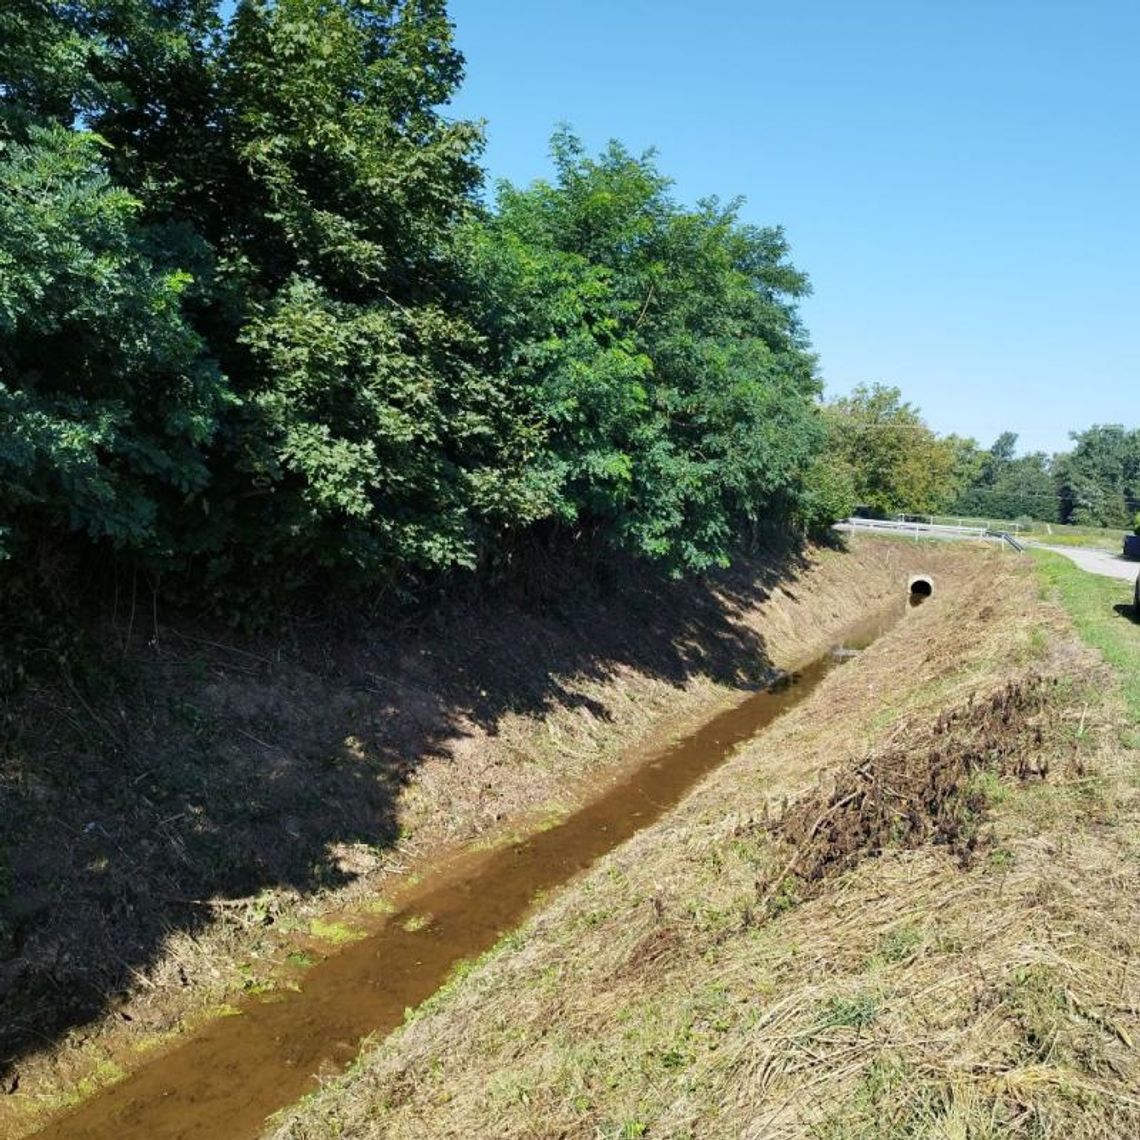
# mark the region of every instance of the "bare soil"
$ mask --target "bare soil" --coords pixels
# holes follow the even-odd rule
[[[906,572],[946,562],[946,552],[869,543],[850,552],[823,550],[759,559],[713,582],[682,586],[641,575],[604,583],[571,571],[541,598],[442,609],[410,629],[300,626],[284,641],[158,621],[127,642],[121,626],[101,626],[101,654],[86,672],[35,685],[6,711],[0,773],[0,1053],[3,1063],[0,1130],[13,1137],[136,1067],[154,1047],[174,1043],[195,1024],[228,1011],[238,997],[297,986],[308,968],[384,906],[380,897],[441,854],[477,839],[492,846],[515,829],[533,829],[565,815],[593,774],[612,769],[632,743],[659,744],[786,666],[811,658],[850,619],[899,594]]]

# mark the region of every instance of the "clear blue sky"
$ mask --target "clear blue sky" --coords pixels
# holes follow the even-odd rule
[[[1069,430],[1104,421],[1140,426],[1140,6],[1136,0],[946,0],[708,0],[703,5],[670,0],[451,0],[459,45],[467,57],[467,81],[451,113],[487,119],[489,174],[523,182],[550,172],[546,145],[555,122],[567,121],[595,151],[613,136],[637,151],[654,145],[680,199],[744,194],[747,221],[785,226],[797,265],[811,275],[815,294],[802,308],[831,395],[868,380],[898,384],[937,430],[973,435],[986,445],[1005,427],[1020,433],[1022,450],[1062,450]]]

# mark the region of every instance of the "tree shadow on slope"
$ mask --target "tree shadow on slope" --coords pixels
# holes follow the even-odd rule
[[[538,596],[438,606],[405,628],[338,630],[318,622],[294,627],[286,649],[266,638],[241,640],[182,624],[152,625],[123,651],[121,627],[106,631],[106,662],[85,674],[30,688],[7,711],[7,739],[0,741],[0,1071],[10,1072],[22,1055],[48,1048],[119,1001],[160,958],[172,932],[196,933],[217,919],[216,901],[245,899],[271,887],[307,893],[345,883],[359,873],[351,851],[382,852],[398,841],[397,796],[425,757],[452,757],[457,740],[477,729],[493,735],[507,714],[540,714],[560,706],[586,706],[597,718],[611,715],[603,703],[576,690],[580,679],[603,681],[628,668],[680,687],[698,675],[744,688],[756,685],[769,665],[763,638],[742,619],[777,582],[791,582],[806,566],[798,552],[787,550],[712,581],[679,584],[634,567],[602,575],[569,565]]]

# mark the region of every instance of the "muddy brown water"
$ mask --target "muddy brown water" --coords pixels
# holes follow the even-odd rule
[[[306,973],[301,991],[245,1003],[239,1016],[218,1019],[37,1133],[38,1140],[243,1140],[260,1135],[268,1116],[315,1088],[320,1077],[344,1068],[358,1054],[363,1037],[381,1037],[401,1024],[407,1011],[434,993],[458,963],[486,951],[528,914],[539,895],[565,883],[623,841],[657,820],[737,747],[809,694],[830,670],[852,655],[834,650],[805,669],[719,713],[702,726],[613,778],[591,799],[557,825],[508,846],[458,856],[401,897],[398,910],[366,938],[342,948]],[[892,623],[898,612],[873,618],[847,630],[838,648],[862,648]]]

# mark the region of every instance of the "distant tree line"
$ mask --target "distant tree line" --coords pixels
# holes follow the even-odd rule
[[[481,194],[481,126],[442,114],[463,69],[443,0],[242,0],[227,20],[215,0],[6,0],[0,8],[0,552],[7,598],[67,589],[94,567],[126,568],[180,601],[246,614],[314,582],[394,598],[455,571],[493,571],[537,543],[587,540],[688,573],[724,563],[743,529],[760,524],[825,526],[833,505],[814,465],[826,439],[817,371],[795,304],[809,290],[780,230],[743,224],[736,201],[680,205],[652,158],[614,145],[592,158],[566,129],[553,136],[554,178],[523,188],[501,184],[488,205]]]
[[[1016,455],[1017,434],[1004,431],[988,450],[972,439],[938,435],[924,422],[917,408],[904,401],[899,388],[874,385],[858,387],[848,396],[834,400],[823,409],[830,433],[826,461],[838,499],[879,514],[947,514],[1007,520],[1021,519],[1102,527],[1132,527],[1140,510],[1140,431],[1109,424],[1071,433],[1073,450],[1051,456],[1041,452]]]

